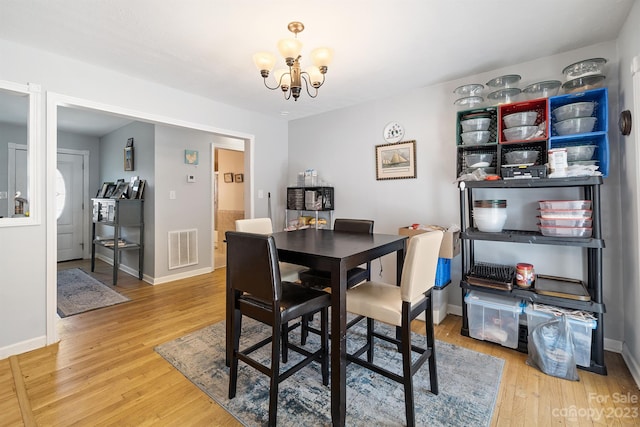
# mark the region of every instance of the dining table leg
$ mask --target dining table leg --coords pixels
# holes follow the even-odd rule
[[[331,270],[331,306],[332,310],[331,315],[331,408],[332,426],[345,426],[346,412],[346,326],[347,322],[346,301],[346,287],[347,270],[341,262],[333,266]]]

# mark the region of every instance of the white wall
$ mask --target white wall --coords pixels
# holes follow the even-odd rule
[[[255,164],[252,171],[256,187],[272,192],[280,206],[278,212],[283,212],[285,196],[288,134],[286,121],[272,118],[212,101],[208,99],[56,55],[0,39],[0,79],[24,84],[28,82],[40,84],[47,98],[60,94],[93,104],[114,107],[134,114],[138,113],[172,121],[214,129],[221,134],[227,134],[246,139],[253,139]],[[46,202],[54,199],[47,195],[47,176],[52,177],[55,172],[45,167],[56,162],[47,159],[55,152],[56,142],[44,140],[46,134],[43,119],[40,131],[40,150],[36,157],[37,181],[42,199],[36,201],[47,208],[40,225],[2,228],[0,232],[0,269],[3,273],[0,285],[0,325],[14,325],[10,328],[0,328],[0,358],[32,349],[46,344],[47,338],[55,335],[55,309],[47,311],[48,294],[55,293],[55,264],[47,261],[47,251],[55,241],[49,243],[46,236],[55,236],[55,230],[48,230],[47,224],[54,212],[54,205]],[[267,212],[266,201],[257,199],[256,192],[247,195],[254,199],[256,215],[264,216]],[[39,113],[45,118],[44,100]]]
[[[618,51],[620,58],[619,76],[620,84],[620,96],[616,114],[612,119],[617,119],[617,111],[630,110],[633,116],[632,133],[628,136],[622,136],[616,132],[619,147],[620,183],[622,212],[627,213],[621,216],[620,227],[625,239],[621,244],[621,266],[622,272],[620,293],[623,300],[624,322],[622,326],[624,333],[623,355],[638,385],[640,386],[640,309],[640,261],[640,242],[639,181],[640,153],[637,146],[640,141],[640,99],[636,99],[634,105],[632,78],[630,70],[632,58],[640,55],[640,3],[635,2],[618,39]],[[615,308],[610,307],[610,312]]]
[[[460,223],[458,190],[454,182],[456,175],[456,110],[453,104],[455,97],[452,92],[457,86],[468,83],[484,83],[496,76],[514,73],[522,75],[521,87],[537,81],[553,79],[563,80],[562,69],[567,65],[585,58],[604,57],[609,60],[607,77],[612,117],[616,118],[617,90],[618,92],[616,42],[609,42],[464,78],[438,85],[421,88],[389,98],[290,122],[289,139],[289,182],[294,183],[298,172],[308,168],[318,169],[321,178],[335,185],[336,203],[335,217],[371,218],[375,220],[375,232],[396,234],[398,227],[414,223],[449,225]],[[617,224],[621,216],[618,177],[615,171],[605,181],[602,187],[603,215],[603,234],[607,247],[604,253],[604,300],[609,309],[605,319],[605,336],[615,344],[623,339],[622,289],[620,269],[621,240]],[[528,260],[534,264],[538,273],[583,278],[582,249],[484,242],[476,246],[476,257],[484,261],[511,264]],[[416,140],[417,179],[377,181],[375,171],[375,145],[384,143],[382,132],[385,124],[396,120],[406,128],[403,141]],[[529,213],[525,221],[518,205],[533,202],[542,198],[571,196],[575,190],[567,191],[560,195],[544,190],[508,195],[510,213],[506,226],[521,226],[523,221],[535,228],[535,213]],[[461,308],[460,276],[460,256],[452,262],[452,288],[449,292],[449,303]],[[383,277],[390,281],[395,280],[395,261],[392,255],[383,260]],[[611,171],[619,170],[617,145],[614,140],[611,149]]]

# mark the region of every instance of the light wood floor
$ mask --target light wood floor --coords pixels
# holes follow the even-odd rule
[[[56,345],[0,360],[0,426],[124,425],[128,426],[171,425],[238,426],[238,422],[152,350],[155,346],[224,319],[225,268],[213,273],[152,287],[121,272],[117,289],[131,298],[131,302],[62,319],[57,324],[61,341]],[[560,425],[640,425],[638,410],[640,394],[620,355],[607,352],[606,361],[609,373],[607,377],[579,370],[580,382],[570,382],[545,375],[525,364],[526,355],[510,349],[460,336],[461,318],[450,314],[435,330],[438,339],[502,358],[506,361],[492,425],[526,425],[537,426]],[[109,266],[99,262],[95,277],[110,284],[111,271]],[[80,266],[89,271],[88,262],[61,263],[60,268]]]

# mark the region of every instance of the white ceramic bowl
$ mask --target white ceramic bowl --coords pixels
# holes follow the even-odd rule
[[[565,135],[578,134],[592,132],[595,126],[596,122],[596,117],[581,117],[561,121],[554,124],[554,127],[558,135],[562,136]]]
[[[565,105],[554,109],[551,113],[558,122],[573,118],[588,117],[592,116],[595,106],[595,102],[591,101],[592,102],[578,102]]]
[[[507,219],[507,213],[505,208],[474,208],[473,215],[475,223],[479,231],[486,232],[501,232]]]
[[[480,131],[485,131],[489,128],[491,120],[490,118],[477,118],[473,119],[463,120],[460,123],[462,127],[463,132]]]
[[[538,117],[538,113],[535,111],[526,111],[524,112],[520,112],[507,115],[503,117],[504,123],[506,128],[510,128],[520,126],[529,126],[533,125]]]
[[[474,131],[470,132],[464,132],[460,135],[463,141],[463,144],[467,145],[474,144],[480,144],[487,143],[489,139],[490,135],[490,131]]]
[[[502,130],[507,141],[524,140],[530,138],[535,134],[538,129],[538,126],[518,126]]]

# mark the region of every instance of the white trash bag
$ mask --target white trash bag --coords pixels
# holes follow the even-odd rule
[[[526,363],[531,366],[535,367],[549,375],[575,381],[579,380],[575,359],[575,352],[571,332],[568,321],[565,314],[538,325],[530,332],[528,342],[528,357]]]

